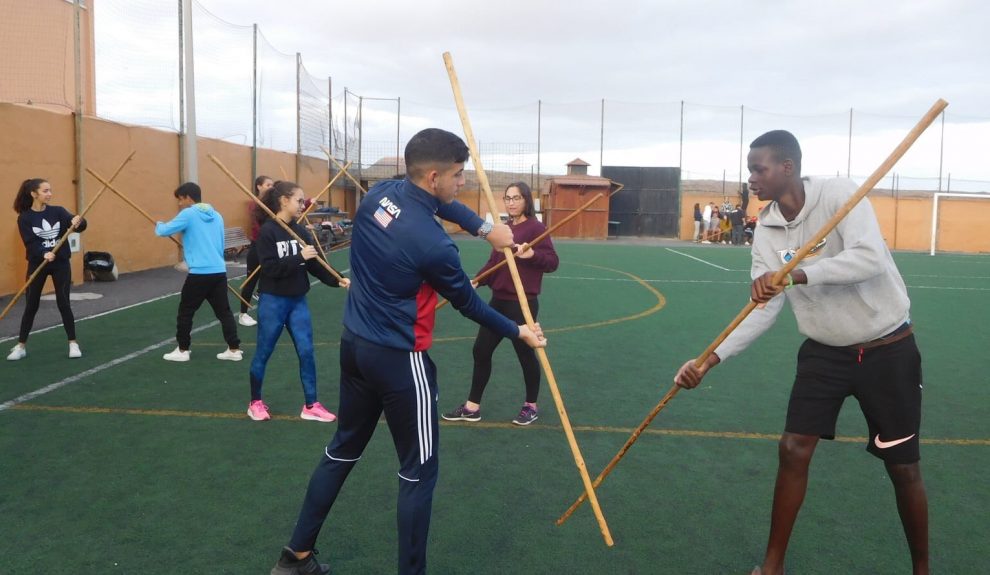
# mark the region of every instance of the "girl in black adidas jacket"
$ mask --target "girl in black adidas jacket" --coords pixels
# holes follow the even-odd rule
[[[50,205],[52,194],[51,184],[47,180],[34,178],[22,182],[12,208],[18,213],[18,228],[25,247],[28,263],[27,278],[44,262],[48,263],[26,290],[24,315],[21,322],[18,342],[7,356],[7,360],[14,361],[24,358],[27,354],[26,343],[36,314],[40,306],[40,298],[47,277],[51,275],[54,285],[57,305],[69,343],[68,357],[73,358],[82,357],[76,337],[74,319],[70,304],[69,292],[71,284],[70,247],[65,242],[56,253],[52,251],[62,236],[73,231],[81,232],[86,229],[87,223],[81,216],[72,214],[63,207]]]

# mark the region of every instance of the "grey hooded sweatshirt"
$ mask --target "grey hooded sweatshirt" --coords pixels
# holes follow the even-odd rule
[[[879,338],[893,331],[909,319],[910,303],[905,286],[882,236],[871,203],[866,200],[859,202],[826,238],[824,243],[797,266],[807,274],[807,285],[796,285],[769,301],[763,309],[756,308],[714,351],[722,361],[741,352],[774,324],[786,298],[794,312],[800,333],[813,340],[831,346],[849,346]],[[789,258],[817,233],[859,188],[853,181],[845,178],[804,178],[805,204],[793,221],[785,221],[776,202],[772,202],[760,212],[752,248],[752,278],[781,269]]]

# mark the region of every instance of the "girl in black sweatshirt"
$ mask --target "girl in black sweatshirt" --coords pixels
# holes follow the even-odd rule
[[[259,287],[257,349],[250,367],[251,398],[247,413],[252,420],[261,421],[270,419],[268,408],[262,400],[262,387],[266,366],[284,326],[289,331],[300,362],[300,374],[305,400],[300,415],[302,419],[331,422],[337,418],[317,401],[316,369],[311,317],[306,299],[310,273],[331,287],[349,287],[350,280],[345,278],[340,282],[321,265],[315,248],[310,245],[301,245],[277,222],[268,218],[266,211],[258,210],[263,220],[255,244],[261,269]],[[263,201],[272,212],[301,238],[306,236],[307,230],[295,222],[304,210],[304,191],[294,182],[278,181],[265,195]]]
[[[52,194],[51,184],[47,180],[35,178],[23,181],[14,201],[13,208],[18,214],[18,228],[25,247],[28,263],[27,278],[44,262],[48,263],[26,290],[24,315],[21,322],[18,342],[7,356],[7,360],[14,361],[22,359],[27,355],[26,344],[36,314],[40,306],[41,294],[47,277],[51,276],[54,284],[57,305],[69,343],[68,357],[73,358],[81,357],[81,351],[76,340],[74,317],[71,309],[69,294],[71,283],[70,248],[65,242],[56,253],[52,251],[62,236],[73,231],[81,232],[86,229],[87,221],[78,215],[73,215],[63,207],[50,205]]]

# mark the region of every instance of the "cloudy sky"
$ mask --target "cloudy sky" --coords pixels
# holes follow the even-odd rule
[[[940,124],[936,124],[896,169],[907,178],[938,180],[941,151],[944,172],[956,180],[990,180],[985,150],[990,139],[990,39],[990,4],[974,0],[774,1],[755,0],[566,2],[503,0],[497,2],[281,0],[277,2],[199,0],[199,5],[221,20],[247,26],[257,22],[266,40],[281,53],[301,53],[306,69],[326,88],[325,79],[332,76],[334,97],[346,88],[365,97],[402,98],[402,141],[421,127],[434,125],[460,131],[441,53],[451,51],[479,141],[536,146],[537,100],[542,101],[541,158],[545,172],[579,154],[597,169],[601,159],[601,99],[605,99],[604,164],[683,165],[689,171],[708,178],[727,170],[729,179],[739,177],[740,121],[745,143],[769,128],[792,129],[804,143],[806,172],[868,175],[938,97],[949,101],[943,150]],[[197,82],[231,84],[224,72],[236,58],[216,46],[250,42],[250,28],[235,29],[212,23],[236,41],[213,41],[207,28],[195,39],[215,64],[197,64]],[[367,100],[364,119],[367,140],[395,141],[394,103]],[[124,20],[155,17],[148,0],[98,0],[97,26],[124,10]],[[685,101],[685,142],[681,161],[679,139],[681,101]],[[852,158],[848,140],[850,108],[853,116]],[[279,121],[266,122],[273,134]],[[291,97],[285,118],[291,123]]]

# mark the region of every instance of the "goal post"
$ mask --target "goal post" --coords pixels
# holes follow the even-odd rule
[[[938,240],[939,220],[939,212],[940,200],[943,198],[963,198],[969,200],[990,200],[990,194],[984,193],[965,193],[943,192],[936,192],[933,197],[932,210],[930,250],[930,255],[934,256],[936,252]]]

